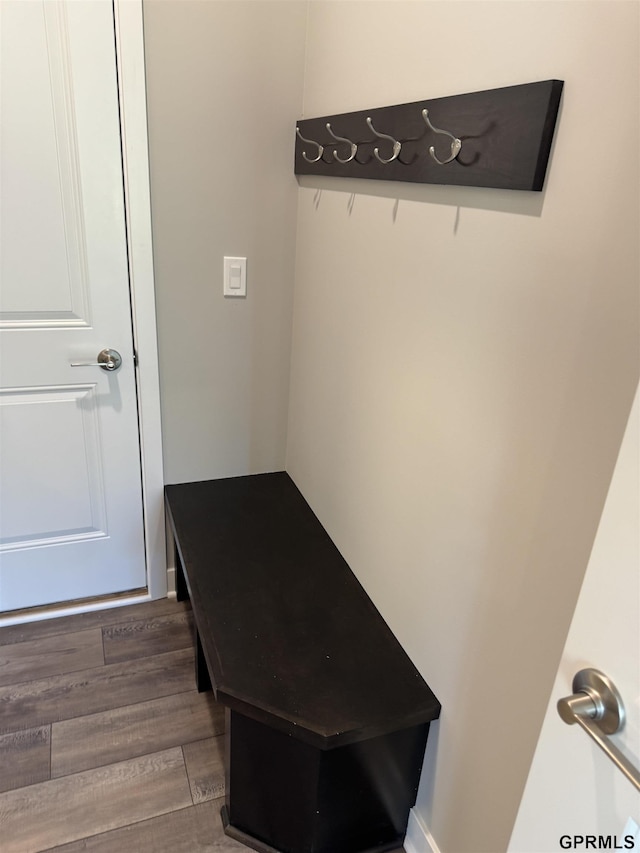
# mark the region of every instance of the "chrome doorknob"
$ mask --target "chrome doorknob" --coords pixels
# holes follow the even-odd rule
[[[107,371],[115,371],[122,365],[122,357],[116,350],[105,348],[98,353],[97,360],[96,362],[88,363],[71,363],[71,367],[81,367],[98,366]]]
[[[574,693],[570,696],[562,698],[557,702],[557,709],[562,720],[568,724],[578,723],[640,792],[640,770],[634,766],[629,759],[607,736],[621,731],[625,722],[625,711],[622,699],[614,683],[602,672],[593,668],[587,668],[576,673],[572,685]]]

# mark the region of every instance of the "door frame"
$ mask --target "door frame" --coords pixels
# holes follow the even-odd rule
[[[141,457],[148,595],[151,599],[166,597],[167,585],[165,543],[164,485],[162,449],[159,374],[152,239],[145,63],[142,0],[114,0],[115,40],[118,75],[126,221],[134,341],[138,365],[137,371],[138,411]]]
[[[111,0],[114,11],[114,26],[122,149],[124,197],[134,347],[137,357],[136,383],[138,399],[138,425],[140,448],[147,588],[145,592],[17,612],[0,618],[0,627],[8,625],[102,609],[165,597],[167,593],[167,569],[165,545],[164,491],[161,430],[160,396],[152,241],[142,0]]]

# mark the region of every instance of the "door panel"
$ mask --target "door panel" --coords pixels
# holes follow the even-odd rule
[[[603,671],[617,686],[626,709],[626,721],[622,730],[609,738],[636,767],[640,767],[640,669],[637,658],[640,645],[640,399],[637,391],[563,653],[508,850],[514,853],[554,853],[570,846],[575,835],[584,838],[574,849],[640,850],[640,793],[578,725],[566,725],[559,716],[556,705],[558,700],[573,693],[572,682],[577,671],[590,667]],[[603,841],[584,842],[587,836]],[[629,817],[635,821],[635,828],[628,823]]]
[[[87,256],[80,184],[79,163],[74,104],[67,95],[73,92],[67,20],[64,7],[54,3],[9,3],[3,6],[2,66],[3,76],[2,99],[3,124],[2,145],[3,172],[2,177],[2,279],[3,285],[1,327],[32,328],[51,326],[88,326]]]
[[[0,612],[136,589],[146,586],[137,408],[126,241],[112,6],[109,0],[85,3],[3,1],[0,5],[2,20],[2,261],[0,291]],[[118,371],[108,372],[97,366],[73,367],[72,363],[92,363],[103,348],[118,349],[124,361]]]
[[[37,541],[40,545],[69,543],[81,538],[105,537],[106,518],[99,436],[99,426],[95,403],[95,385],[61,388],[26,389],[0,393],[0,419],[3,441],[0,447],[0,504],[3,508],[1,548],[7,550],[32,546]],[[52,454],[47,435],[56,435],[56,452]],[[28,445],[29,453],[12,454],[10,449]],[[83,448],[84,453],[78,453],[76,448]]]

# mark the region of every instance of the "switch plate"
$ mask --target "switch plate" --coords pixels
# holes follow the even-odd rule
[[[237,297],[246,297],[246,265],[247,259],[242,257],[226,257],[225,255],[224,260],[223,290],[224,296]]]

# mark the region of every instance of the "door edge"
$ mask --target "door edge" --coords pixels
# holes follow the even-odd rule
[[[137,360],[136,380],[137,386],[147,583],[149,598],[154,599],[165,597],[167,592],[164,513],[164,491],[159,374],[152,239],[146,89],[142,0],[113,0],[122,146],[123,176],[127,229],[133,334]]]

